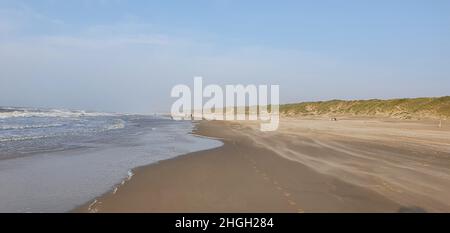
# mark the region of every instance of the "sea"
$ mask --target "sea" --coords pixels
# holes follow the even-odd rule
[[[31,212],[38,213],[67,212],[94,199],[107,192],[114,190],[133,176],[133,169],[142,166],[173,158],[187,153],[215,148],[223,144],[218,140],[197,136],[192,133],[196,123],[189,121],[175,121],[165,115],[145,115],[110,113],[74,110],[6,107],[0,107],[0,212]]]

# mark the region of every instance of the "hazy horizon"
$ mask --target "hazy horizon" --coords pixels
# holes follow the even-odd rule
[[[314,1],[235,1],[231,0],[150,2],[145,1],[98,0],[86,1],[24,1],[0,0],[0,106],[41,107],[139,113],[168,112],[174,99],[170,97],[170,89],[177,84],[193,85],[193,76],[203,76],[205,84],[280,84],[280,103],[338,99],[379,99],[450,96],[450,1],[344,1]]]

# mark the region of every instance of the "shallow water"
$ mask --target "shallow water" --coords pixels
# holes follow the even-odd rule
[[[190,134],[194,124],[186,121],[175,121],[159,116],[141,116],[137,115],[68,113],[35,114],[29,112],[25,115],[12,116],[11,110],[4,115],[0,110],[0,212],[61,212],[68,211],[112,189],[130,175],[130,171],[134,168],[200,150],[210,149],[222,145],[219,141],[194,136]]]

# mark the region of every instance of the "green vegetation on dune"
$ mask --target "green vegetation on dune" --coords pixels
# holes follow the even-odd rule
[[[369,116],[390,117],[404,119],[411,119],[430,118],[437,119],[441,118],[445,119],[450,118],[450,96],[434,98],[393,99],[389,100],[370,99],[372,100],[357,100],[351,101],[335,100],[316,102],[307,102],[295,104],[287,104],[279,106],[281,114],[291,116]]]

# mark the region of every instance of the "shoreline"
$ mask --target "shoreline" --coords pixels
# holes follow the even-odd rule
[[[283,212],[293,213],[316,212],[407,212],[422,211],[421,208],[404,206],[370,189],[345,182],[335,177],[320,173],[300,163],[282,157],[270,150],[256,145],[250,138],[236,132],[251,130],[239,123],[227,122],[207,122],[203,121],[198,123],[192,134],[215,139],[223,142],[223,146],[213,149],[191,153],[133,169],[134,176],[114,191],[109,192],[91,201],[73,210],[72,212],[153,212],[157,213],[174,212],[191,212],[195,213],[218,212]]]
[[[29,140],[7,143],[0,143],[1,150],[0,157],[0,184],[3,188],[0,192],[0,212],[12,212],[16,213],[33,212],[70,212],[75,208],[108,192],[113,192],[124,180],[128,180],[130,176],[130,171],[136,168],[199,150],[214,148],[223,144],[219,141],[209,140],[191,135],[194,125],[190,122],[174,122],[169,119],[152,116],[126,116],[122,115],[112,118],[93,118],[71,119],[68,128],[72,127],[79,119],[85,125],[96,125],[90,128],[103,128],[107,122],[126,122],[127,126],[122,129],[112,129],[108,131],[91,131],[81,125],[79,130],[84,135],[73,133],[66,136],[53,136],[43,139]],[[71,130],[64,128],[49,129],[36,127],[39,132],[31,132],[51,135]],[[4,159],[8,151],[17,151],[14,158]],[[51,118],[46,118],[39,121],[52,122]],[[50,150],[57,147],[61,149],[57,151]],[[39,122],[34,123],[39,126]]]
[[[162,160],[149,164],[137,167],[132,169],[128,171],[128,177],[123,179],[122,182],[118,183],[110,189],[99,196],[83,204],[76,207],[69,211],[69,213],[96,213],[99,212],[93,209],[94,206],[99,203],[99,199],[106,196],[111,195],[115,195],[119,190],[123,186],[132,179],[135,174],[146,168],[158,165],[159,163],[172,161],[173,160],[179,159],[179,157],[190,156],[191,154],[195,154],[199,152],[204,152],[222,147],[225,145],[224,139],[222,138],[213,137],[199,134],[198,126],[201,121],[192,121],[194,127],[191,133],[188,133],[195,137],[218,141],[223,142],[221,146],[211,149],[206,149],[179,155],[173,158],[166,159]]]
[[[92,206],[93,206],[97,203],[99,198],[109,194],[115,195],[119,189],[132,179],[134,175],[142,169],[148,166],[155,165],[159,164],[161,162],[173,160],[179,157],[184,156],[201,151],[206,151],[212,149],[206,149],[204,148],[197,151],[176,155],[175,157],[159,160],[148,164],[135,167],[127,171],[127,177],[124,177],[121,181],[117,183],[107,190],[98,196],[90,200],[67,211],[67,212],[72,213],[81,212],[85,212],[87,206],[87,212],[93,213],[97,211],[91,211]],[[197,128],[198,122],[192,121],[192,127],[193,125],[192,131],[186,134],[187,135],[198,138],[212,140],[221,142],[221,138],[216,138],[200,135],[195,133]],[[223,146],[223,142],[222,145],[211,148],[214,149]],[[83,211],[79,211],[83,209]]]

